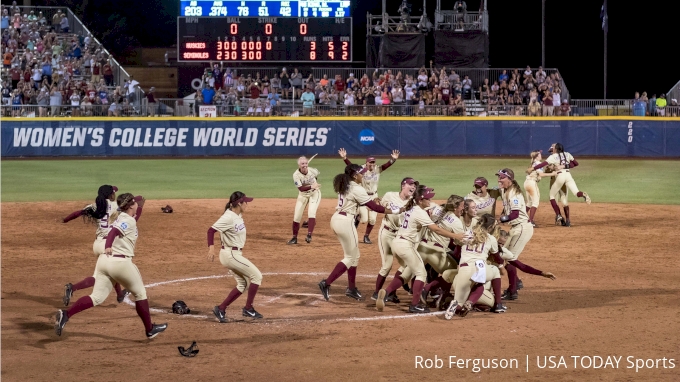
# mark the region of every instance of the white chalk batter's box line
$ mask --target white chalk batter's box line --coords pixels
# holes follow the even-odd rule
[[[391,315],[382,315],[371,317],[356,317],[328,319],[318,319],[315,321],[367,321],[397,319],[412,319],[422,317],[430,317],[444,314],[444,312],[433,312],[435,313],[419,314]],[[151,288],[164,285],[180,283],[192,281],[222,278],[234,276],[228,274],[216,275],[195,277],[158,282],[145,285],[145,288]],[[328,274],[317,272],[270,272],[261,274],[264,276],[322,276]],[[283,293],[282,295],[273,297],[260,303],[264,304],[271,303],[285,296],[299,296],[316,297],[323,300],[322,294],[302,293]],[[207,319],[212,316],[202,315],[187,314],[182,316],[194,318]],[[172,313],[161,309],[151,308],[150,311],[156,313]],[[135,304],[126,296],[124,302],[131,306]],[[376,276],[375,275],[356,275],[359,277],[371,278]],[[289,319],[292,321],[309,321],[307,320]],[[277,319],[277,321],[288,321],[285,319]]]

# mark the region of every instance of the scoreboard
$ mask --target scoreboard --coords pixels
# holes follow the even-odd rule
[[[352,17],[183,17],[179,16],[178,21],[178,61],[190,62],[211,61],[240,62],[267,62],[282,61],[305,62],[352,62]]]
[[[224,0],[220,1],[206,0],[180,0],[180,16],[233,17],[350,17],[350,0],[345,0],[256,0]]]

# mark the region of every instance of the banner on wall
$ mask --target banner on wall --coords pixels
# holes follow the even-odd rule
[[[151,120],[81,121],[77,120],[39,121],[23,119],[2,122],[2,157],[114,156],[252,156],[307,155],[315,153],[322,155],[336,155],[338,148],[345,148],[354,155],[387,155],[396,148],[406,156],[483,155],[487,156],[524,155],[535,149],[548,149],[552,143],[561,142],[569,152],[578,155],[626,156],[635,157],[680,157],[680,121],[572,120],[441,120],[227,120],[208,119],[182,120]]]
[[[212,118],[216,118],[217,116],[217,106],[215,105],[200,105],[199,108],[199,117],[206,118],[204,117]]]

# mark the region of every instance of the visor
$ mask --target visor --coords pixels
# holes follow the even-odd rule
[[[244,194],[244,196],[234,202],[233,205],[238,205],[245,202],[246,203],[251,202],[255,199],[245,196]]]
[[[366,163],[375,163],[376,160],[375,157],[370,156],[366,158]]]
[[[478,179],[477,178],[474,182],[474,186],[481,188],[481,187],[488,186],[488,182],[486,179],[482,178]]]
[[[500,177],[499,178],[503,179],[504,178],[509,178],[510,180],[514,180],[514,173],[511,171],[513,170],[505,169],[501,169],[503,170],[499,170],[496,175]]]
[[[364,174],[367,170],[367,168],[366,167],[362,167],[359,171],[356,172],[359,174]]]
[[[403,181],[402,180],[402,185],[406,184],[411,185],[415,184],[415,180],[411,178],[408,178]]]
[[[426,188],[425,191],[422,196],[421,199],[431,199],[435,196],[434,189],[430,188]]]

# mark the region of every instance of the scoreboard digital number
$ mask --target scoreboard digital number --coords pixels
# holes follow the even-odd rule
[[[242,62],[279,62],[283,61],[304,62],[352,62],[352,18],[320,18],[236,17],[215,18],[205,17],[178,17],[178,61],[192,62],[209,61]]]

